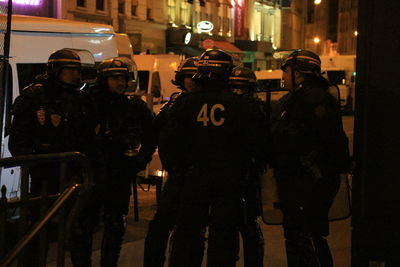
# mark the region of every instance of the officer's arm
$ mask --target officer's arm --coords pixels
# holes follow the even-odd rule
[[[257,102],[253,100],[247,100],[247,104],[242,106],[242,122],[245,135],[244,137],[245,143],[249,156],[254,159],[258,166],[256,167],[262,168],[267,163],[269,156],[269,149],[270,151],[269,141],[267,138],[268,134],[267,121],[266,115],[260,108]]]
[[[9,149],[12,155],[15,156],[27,154],[31,154],[34,152],[35,116],[35,108],[32,97],[24,93],[17,97],[13,105],[12,111],[13,117],[10,129],[9,144],[8,142]]]
[[[141,142],[141,146],[139,152],[138,159],[139,169],[145,169],[146,165],[151,159],[155,151],[157,144],[157,137],[154,125],[154,117],[152,112],[147,106],[144,101],[140,106],[141,122],[141,126],[142,130],[140,138]]]
[[[329,96],[324,95],[319,97],[317,96],[306,98],[303,108],[304,112],[304,126],[301,136],[303,140],[301,144],[302,148],[301,147],[302,154],[300,159],[303,166],[312,166],[324,150],[327,145],[337,138],[340,130],[339,119],[340,111],[336,105],[331,101],[329,101]]]
[[[171,104],[171,100],[168,101],[168,102],[164,104],[160,111],[155,118],[154,127],[156,132],[157,138],[162,130],[165,126],[167,122],[167,120],[169,109]]]
[[[186,102],[186,96],[181,95],[174,103],[169,112],[168,120],[159,137],[159,154],[164,168],[170,172],[172,171],[178,174],[183,174],[187,168],[185,161],[185,150],[187,147],[187,139],[190,134],[188,132],[190,123],[188,121],[188,117],[190,113],[190,107],[187,107]]]

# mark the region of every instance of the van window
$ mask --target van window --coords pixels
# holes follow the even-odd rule
[[[46,64],[44,63],[18,63],[17,66],[18,82],[19,88],[19,92],[21,92],[23,88],[34,82],[35,82],[35,78],[36,76],[44,73],[46,69]]]
[[[4,136],[8,136],[9,134],[9,130],[11,122],[11,109],[13,96],[13,92],[12,88],[13,88],[12,74],[12,70],[11,66],[7,63],[8,71],[8,77],[7,84],[4,83],[7,82],[3,80],[3,75],[0,75],[0,82],[2,89],[5,84],[7,86],[7,90],[8,94],[6,95],[7,99],[6,98],[5,102],[7,106],[7,110],[5,116],[5,125],[4,130],[5,128]],[[3,65],[3,62],[0,62],[0,68],[2,74],[4,69]]]
[[[345,71],[327,71],[328,79],[330,82],[331,83],[335,85],[344,84],[345,78]]]
[[[260,91],[272,91],[281,90],[280,86],[281,80],[279,79],[266,79],[264,80],[258,80],[259,86]]]
[[[152,96],[157,98],[161,96],[161,86],[160,77],[158,72],[153,72],[152,79],[151,88],[151,92]]]
[[[140,91],[144,91],[144,93],[147,93],[147,91],[149,80],[149,71],[138,71],[139,83],[139,89]]]

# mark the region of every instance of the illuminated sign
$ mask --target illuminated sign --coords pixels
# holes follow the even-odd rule
[[[209,21],[200,21],[197,25],[198,32],[201,33],[203,32],[208,33],[212,31],[214,27],[213,23]]]
[[[185,34],[184,40],[184,44],[189,44],[191,39],[191,33],[189,32]]]
[[[20,5],[39,6],[41,4],[41,0],[12,0],[13,4]],[[8,2],[8,0],[0,0],[0,2]]]

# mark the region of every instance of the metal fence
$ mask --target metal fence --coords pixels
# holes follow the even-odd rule
[[[38,258],[40,266],[45,266],[48,244],[49,243],[47,230],[44,226],[53,218],[57,217],[57,266],[64,266],[64,260],[65,246],[68,234],[68,230],[79,212],[81,205],[80,200],[84,199],[84,195],[89,192],[92,182],[92,170],[86,156],[78,152],[67,152],[63,153],[20,156],[0,159],[0,167],[10,167],[21,166],[21,198],[17,201],[9,202],[6,197],[6,189],[4,185],[1,189],[0,208],[0,267],[5,267],[10,266],[18,258],[18,266],[27,266],[24,250],[27,246],[34,238],[38,238]],[[39,196],[31,197],[29,192],[30,172],[33,168],[48,166],[50,162],[52,165],[59,164],[59,175],[59,194],[49,195],[44,189]],[[66,206],[66,202],[74,195],[76,196],[75,201]],[[19,240],[16,245],[11,248],[9,243],[15,240]],[[42,189],[46,187],[46,181],[42,180]],[[16,210],[17,211],[13,218],[9,215]],[[31,216],[35,213],[34,217],[39,218],[35,221]],[[79,198],[74,192],[80,192]]]

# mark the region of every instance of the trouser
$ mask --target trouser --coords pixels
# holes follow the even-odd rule
[[[59,193],[59,167],[54,164],[44,164],[31,169],[30,172],[31,176],[29,193],[30,197],[39,197],[44,191],[49,195],[51,195]],[[46,262],[49,239],[51,234],[55,232],[55,223],[49,222],[43,230],[46,234],[43,242],[40,242],[40,234],[35,237],[28,245],[25,253],[24,265],[33,267],[40,266],[46,266]],[[29,226],[33,227],[41,217],[41,209],[45,212],[51,204],[49,202],[49,206],[45,207],[34,206],[30,208],[28,212],[29,220]]]
[[[263,267],[264,249],[264,238],[258,220],[261,211],[260,200],[260,195],[258,183],[254,183],[249,185],[246,189],[245,195],[246,219],[244,225],[240,227],[240,232],[242,237],[243,245],[244,267]]]
[[[170,234],[176,224],[177,212],[180,195],[183,185],[183,177],[176,176],[170,173],[167,181],[162,192],[159,205],[152,221],[150,221],[147,234],[145,239],[144,258],[144,267],[162,267],[164,266],[166,250]]]
[[[75,267],[91,267],[92,234],[97,223],[100,210],[103,205],[104,211],[104,230],[101,248],[101,258],[100,265],[103,267],[113,267],[117,265],[125,231],[125,216],[128,214],[129,202],[131,191],[131,183],[132,173],[121,170],[111,170],[106,177],[107,179],[96,185],[90,197],[85,202],[79,212],[78,218],[75,221],[71,230],[70,243],[71,261]]]
[[[329,235],[329,229],[328,214],[334,198],[338,191],[340,183],[340,178],[338,173],[323,173],[323,177],[317,180],[311,175],[307,173],[302,173],[298,175],[278,175],[278,188],[284,219],[283,223],[288,264],[288,267],[329,267],[333,266],[333,261],[328,244],[325,237]]]
[[[238,176],[238,172],[231,172],[227,171],[218,173],[212,173],[206,170],[196,170],[191,178],[186,181],[183,189],[175,232],[175,238],[172,249],[170,267],[197,267],[201,266],[201,259],[198,251],[202,249],[204,238],[203,230],[208,223],[209,227],[207,259],[207,267],[226,267],[235,266],[239,249],[238,234],[238,226],[242,223],[243,213],[243,206],[241,186],[238,181],[243,177]]]

